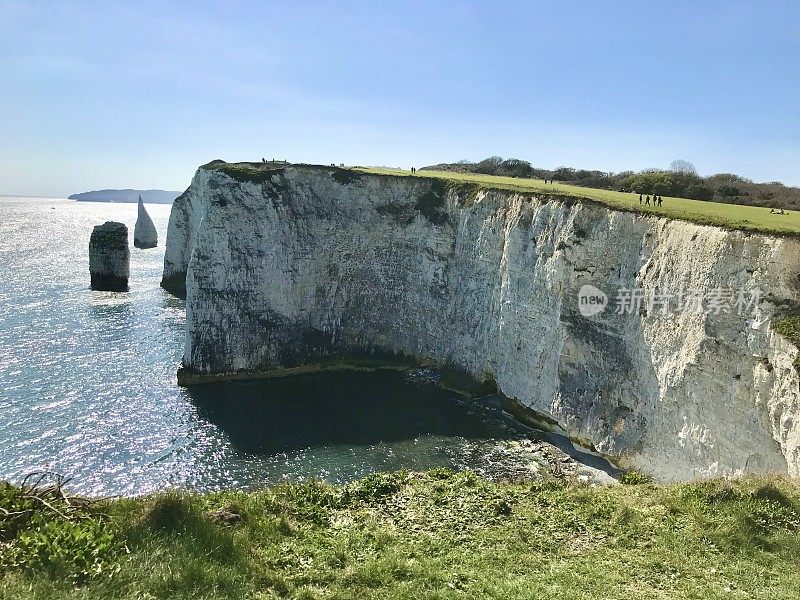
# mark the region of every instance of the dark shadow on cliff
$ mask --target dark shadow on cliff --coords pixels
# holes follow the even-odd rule
[[[234,382],[204,385],[187,389],[198,410],[199,416],[215,424],[228,435],[231,443],[238,449],[248,452],[269,454],[337,444],[364,445],[410,439],[428,435],[461,436],[470,439],[500,439],[516,437],[498,419],[490,419],[469,401],[465,401],[453,392],[442,389],[431,383],[421,383],[410,379],[405,373],[390,371],[371,372],[340,372],[315,374],[250,382]]]

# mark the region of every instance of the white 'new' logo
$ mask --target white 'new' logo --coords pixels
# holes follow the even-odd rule
[[[608,297],[603,291],[591,285],[582,285],[578,293],[578,306],[580,314],[586,317],[590,317],[598,314],[604,311],[608,303]]]

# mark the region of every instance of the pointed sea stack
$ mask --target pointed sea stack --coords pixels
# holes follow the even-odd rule
[[[91,280],[91,289],[103,291],[128,291],[129,267],[128,229],[123,223],[109,221],[101,225],[95,226],[90,237],[89,250],[89,261]]]
[[[151,218],[144,207],[141,195],[139,195],[138,208],[138,215],[134,231],[134,247],[142,249],[152,248],[157,246],[157,231]]]

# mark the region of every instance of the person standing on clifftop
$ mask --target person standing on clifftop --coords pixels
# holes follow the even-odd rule
[[[639,204],[642,205],[643,201],[643,196],[640,192],[639,197]]]
[[[650,198],[649,193],[646,197],[645,204],[646,206],[650,206]]]
[[[663,200],[661,196],[659,196],[658,199],[658,207],[660,207],[662,206],[662,202]]]

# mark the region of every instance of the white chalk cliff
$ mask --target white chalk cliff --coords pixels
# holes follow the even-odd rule
[[[147,212],[144,205],[140,194],[138,202],[138,215],[134,230],[134,246],[142,249],[157,247],[157,232],[154,224],[151,218]]]
[[[188,190],[172,206],[165,257],[164,286],[180,293],[185,279],[187,329],[184,366],[188,374],[215,374],[266,370],[312,363],[326,356],[350,356],[365,353],[398,354],[455,366],[481,380],[493,380],[504,395],[554,420],[573,438],[584,440],[623,465],[638,468],[665,481],[734,473],[778,471],[800,476],[800,379],[793,364],[799,350],[769,327],[774,314],[797,303],[800,243],[793,239],[735,231],[609,209],[590,202],[509,192],[453,188],[431,178],[368,175],[334,168],[294,166],[252,173],[218,162],[199,168]],[[747,313],[645,310],[617,315],[612,309],[587,318],[578,311],[577,291],[589,283],[613,297],[618,289],[675,290],[761,289],[761,300]]]

